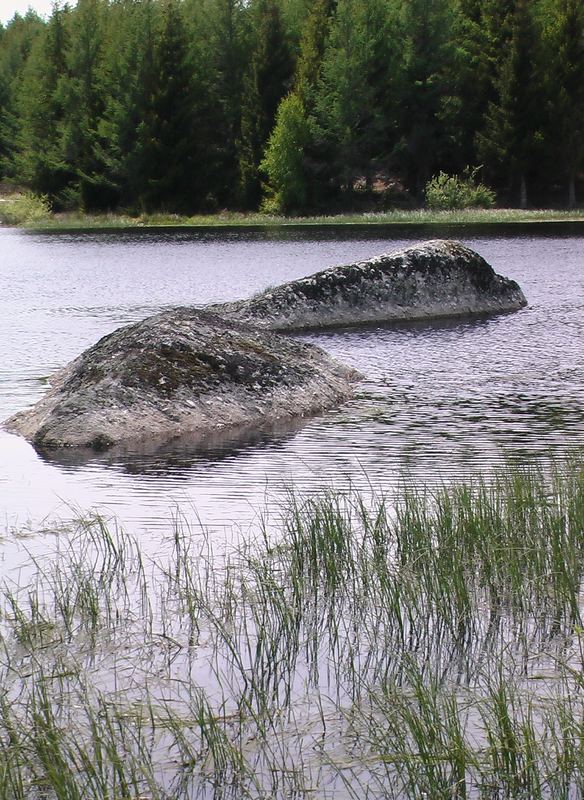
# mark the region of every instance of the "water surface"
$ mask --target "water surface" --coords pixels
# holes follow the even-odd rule
[[[458,228],[455,236],[481,253],[499,272],[520,282],[530,305],[517,313],[472,320],[455,320],[309,334],[305,336],[366,375],[353,400],[338,409],[287,428],[249,432],[243,437],[223,437],[199,449],[187,440],[167,448],[134,450],[82,460],[74,452],[65,459],[44,458],[18,437],[0,432],[0,525],[8,529],[37,528],[42,521],[93,508],[116,515],[124,526],[138,532],[166,531],[175,510],[216,530],[250,526],[267,503],[276,509],[290,487],[309,493],[330,486],[387,489],[404,477],[431,484],[484,471],[506,460],[524,460],[542,454],[562,455],[584,443],[584,227],[557,225]],[[367,257],[453,231],[433,229],[353,226],[340,228],[191,230],[37,233],[0,229],[0,420],[36,401],[47,388],[46,377],[113,329],[169,307],[186,304],[198,306],[248,296],[265,288],[333,265]]]

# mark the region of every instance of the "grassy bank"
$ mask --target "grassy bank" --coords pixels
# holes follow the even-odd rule
[[[291,497],[279,523],[227,553],[216,553],[204,534],[177,528],[155,563],[147,560],[134,540],[111,530],[99,519],[80,521],[49,560],[31,564],[29,575],[6,583],[1,593],[0,797],[7,798],[133,798],[360,798],[561,798],[581,796],[584,780],[584,657],[581,609],[584,568],[584,471],[572,463],[552,470],[508,471],[497,479],[431,493],[407,488],[394,498],[329,495],[303,500]]]
[[[183,217],[176,215],[154,214],[135,217],[108,214],[100,215],[76,215],[70,214],[54,215],[41,226],[53,229],[92,228],[163,227],[183,226],[188,227],[258,227],[337,225],[386,225],[390,224],[415,225],[476,224],[562,222],[584,221],[584,211],[571,211],[502,209],[480,210],[468,210],[438,212],[426,210],[396,211],[373,213],[326,215],[302,217],[289,217],[252,213],[245,214],[233,212]]]
[[[584,221],[584,209],[572,210],[534,209],[530,210],[510,209],[468,209],[447,211],[413,210],[397,210],[380,212],[293,217],[275,216],[257,213],[222,212],[208,215],[184,216],[169,214],[145,214],[134,216],[119,213],[113,214],[51,213],[47,205],[35,198],[28,196],[17,196],[5,199],[0,204],[0,224],[37,229],[118,229],[148,227],[258,227],[329,225],[450,225],[559,222],[575,222]]]

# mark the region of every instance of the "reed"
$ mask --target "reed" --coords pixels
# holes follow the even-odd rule
[[[44,799],[234,798],[562,798],[580,796],[584,763],[584,631],[581,618],[584,559],[584,471],[576,460],[557,465],[541,464],[438,490],[407,486],[395,497],[329,493],[316,497],[291,497],[279,525],[269,525],[227,551],[215,552],[210,535],[176,523],[174,535],[155,562],[144,557],[137,542],[99,517],[81,519],[48,557],[29,558],[26,572],[0,587],[0,798]]]

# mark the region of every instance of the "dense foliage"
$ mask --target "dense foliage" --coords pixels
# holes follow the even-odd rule
[[[30,12],[0,28],[0,177],[47,197],[54,208],[117,209],[190,213],[227,207],[295,212],[411,206],[424,202],[427,183],[438,176],[463,176],[480,164],[482,182],[495,191],[500,203],[525,206],[533,203],[575,205],[584,167],[584,4],[579,0],[80,0],[74,8],[57,4],[47,22]]]

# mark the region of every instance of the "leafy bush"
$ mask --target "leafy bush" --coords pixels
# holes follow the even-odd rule
[[[467,167],[461,177],[441,172],[427,183],[425,188],[426,204],[431,210],[442,210],[468,208],[492,208],[495,204],[495,193],[487,186],[477,181],[477,174],[481,167],[470,168]]]
[[[39,224],[48,220],[51,214],[51,208],[48,199],[45,195],[41,196],[30,193],[24,193],[8,198],[0,203],[0,222],[9,225],[32,225]]]

